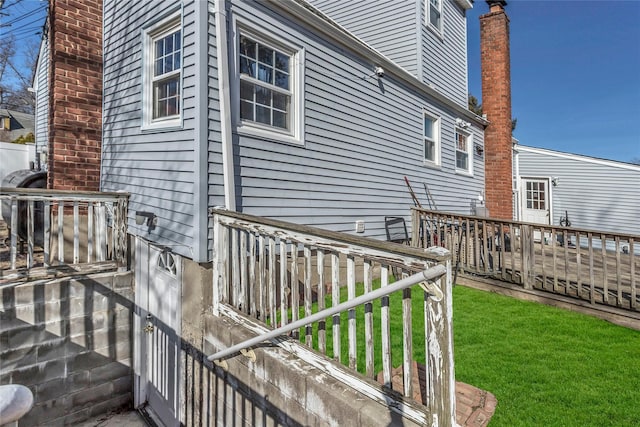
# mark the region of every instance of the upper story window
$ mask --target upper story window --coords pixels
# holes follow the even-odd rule
[[[425,112],[424,117],[424,160],[425,164],[429,164],[438,165],[440,162],[440,119],[437,117]]]
[[[472,140],[472,135],[456,127],[455,132],[456,165],[456,170],[459,171],[471,174],[472,172],[472,156],[471,149],[473,145]]]
[[[438,31],[438,32],[442,32],[442,0],[428,0],[427,20],[428,26]]]
[[[303,90],[302,86],[303,76],[302,59],[303,51],[270,37],[261,36],[254,32],[240,29],[237,45],[237,50],[239,119],[238,128],[240,132],[298,143],[302,141],[302,118]]]
[[[145,60],[143,126],[149,128],[176,126],[180,124],[181,104],[182,37],[179,16],[173,16],[144,31],[145,49],[144,55]]]

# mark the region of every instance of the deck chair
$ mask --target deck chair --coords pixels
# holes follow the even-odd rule
[[[385,217],[385,228],[387,237],[387,241],[403,244],[408,244],[410,243],[405,221],[403,217]],[[400,280],[403,275],[402,267],[391,266],[391,272],[396,280]]]
[[[387,241],[404,244],[409,244],[409,238],[405,221],[404,217],[385,217],[385,226]]]

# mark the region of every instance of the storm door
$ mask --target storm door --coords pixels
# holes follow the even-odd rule
[[[136,406],[142,407],[157,424],[164,426],[178,426],[180,401],[179,392],[180,338],[180,287],[182,272],[181,258],[169,252],[153,246],[138,237],[137,251],[136,292],[136,300],[139,306],[138,350],[136,373],[137,386]]]

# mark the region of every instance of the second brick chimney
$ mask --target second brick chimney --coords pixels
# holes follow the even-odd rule
[[[486,129],[484,138],[485,150],[485,189],[486,205],[492,218],[513,219],[512,180],[512,127],[510,67],[509,28],[509,19],[505,12],[504,7],[507,2],[503,0],[487,0],[491,11],[480,18],[481,69],[482,97],[482,104],[483,112],[490,123]]]
[[[64,190],[85,191],[99,191],[100,172],[102,109],[102,0],[84,0],[80,2],[71,0],[50,0],[49,19],[50,30],[49,35],[50,57],[49,80],[50,84],[49,105],[49,131],[48,188]]]

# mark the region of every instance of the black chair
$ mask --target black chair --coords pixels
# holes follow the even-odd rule
[[[387,237],[387,241],[404,244],[409,244],[409,238],[405,221],[404,217],[385,217],[385,228]]]
[[[387,237],[387,241],[397,243],[408,245],[410,242],[405,221],[403,217],[385,217],[385,228]],[[396,280],[400,280],[403,276],[403,269],[399,266],[391,266],[391,270],[392,274]]]

